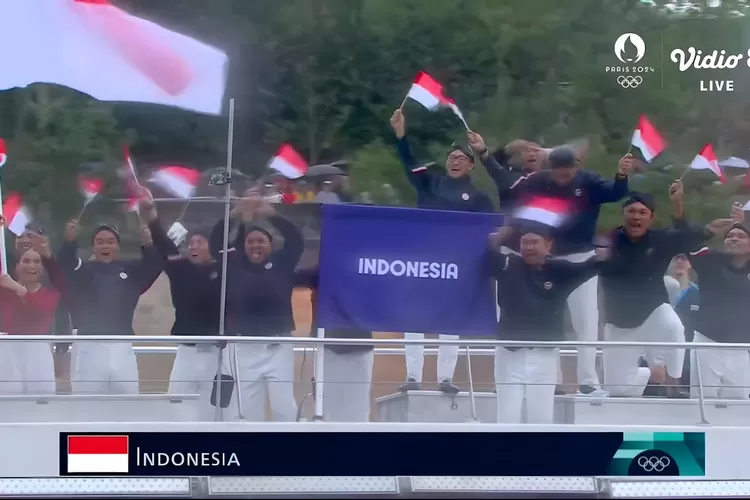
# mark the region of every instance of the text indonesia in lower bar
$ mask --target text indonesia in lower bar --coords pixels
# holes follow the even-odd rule
[[[527,433],[489,432],[254,432],[241,433],[199,432],[137,433],[123,434],[60,434],[60,476],[67,476],[277,476],[513,476],[705,476],[705,433],[653,433],[653,438],[645,440],[644,433],[596,432],[531,432]],[[313,453],[316,460],[289,462],[288,456]],[[462,460],[448,461],[434,449],[449,449]],[[410,453],[399,453],[406,448]]]

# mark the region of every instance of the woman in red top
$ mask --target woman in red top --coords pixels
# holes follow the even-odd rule
[[[64,289],[62,275],[51,257],[47,238],[41,235],[33,234],[33,248],[25,250],[19,255],[15,267],[17,281],[6,274],[0,276],[0,332],[13,335],[37,335],[50,334],[61,295],[57,290],[43,286],[41,280],[43,269],[47,270],[50,280],[57,289]],[[53,356],[50,343],[40,342],[0,342],[0,392],[5,393],[44,394],[52,394],[56,392]],[[5,222],[0,217],[0,226]]]

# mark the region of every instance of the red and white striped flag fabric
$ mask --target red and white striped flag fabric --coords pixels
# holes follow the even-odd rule
[[[696,170],[709,170],[715,174],[719,178],[722,183],[726,183],[726,180],[720,167],[719,167],[717,159],[711,144],[706,144],[701,150],[691,163],[689,168]]]
[[[99,474],[103,473],[126,474],[129,470],[129,438],[125,435],[72,435],[67,437],[67,473],[72,474]]]
[[[227,55],[220,50],[146,20],[131,15],[115,6],[108,0],[66,0],[20,1],[0,1],[0,19],[3,25],[3,36],[13,40],[19,50],[4,54],[0,79],[0,90],[26,86],[36,83],[53,83],[75,89],[103,101],[145,102],[177,107],[212,114],[221,114],[226,80]]]
[[[6,143],[4,139],[0,138],[0,167],[2,167],[6,162],[8,157],[7,152],[7,147]]]
[[[536,222],[553,227],[558,227],[562,225],[571,213],[572,209],[570,202],[559,198],[541,197],[533,197],[513,212],[513,216],[517,219]]]
[[[446,98],[443,94],[443,86],[427,73],[421,71],[415,79],[406,97],[410,98],[418,102],[428,109],[435,110],[439,108],[442,104],[446,102]]]
[[[84,206],[88,205],[92,201],[101,193],[104,187],[104,181],[100,178],[95,178],[81,177],[79,180],[79,188],[84,199]]]
[[[666,149],[667,143],[655,128],[644,115],[641,115],[637,126],[633,133],[631,141],[631,145],[639,149],[646,161],[650,163],[652,160]]]
[[[22,197],[17,193],[11,193],[7,198],[3,204],[2,213],[5,219],[7,228],[14,234],[19,237],[24,233],[28,224],[33,220],[29,210],[23,204]]]
[[[167,166],[159,169],[152,176],[151,181],[179,198],[187,199],[191,198],[197,186],[200,176],[200,172],[194,169],[178,166]]]
[[[269,168],[273,169],[289,179],[297,179],[307,174],[308,164],[301,155],[294,150],[290,145],[284,144],[273,158],[269,164]]]

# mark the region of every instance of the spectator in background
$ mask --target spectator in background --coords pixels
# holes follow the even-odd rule
[[[668,273],[674,282],[668,290],[672,289],[670,301],[678,315],[685,329],[685,337],[687,342],[692,342],[694,338],[697,315],[700,308],[700,299],[699,288],[691,279],[692,268],[687,254],[680,254],[673,258]],[[690,353],[686,351],[685,363],[676,393],[677,397],[689,397],[690,391]],[[675,291],[674,284],[678,285]]]
[[[49,335],[52,331],[55,316],[60,300],[60,293],[55,289],[42,284],[43,269],[47,269],[50,279],[58,289],[64,289],[63,280],[60,271],[52,259],[47,238],[37,233],[26,234],[27,248],[18,250],[14,270],[15,280],[8,274],[0,275],[0,331],[13,335]],[[55,394],[56,390],[54,363],[51,346],[45,342],[5,342],[0,347],[3,356],[0,385],[0,391],[4,393],[16,393],[42,395]],[[4,220],[0,214],[0,227],[4,225]]]
[[[138,260],[124,260],[120,258],[120,234],[114,226],[101,225],[96,228],[92,239],[93,261],[82,262],[78,257],[78,237],[81,229],[76,219],[66,223],[65,240],[57,255],[58,263],[65,276],[73,307],[72,316],[79,335],[133,335],[133,316],[140,296],[151,287],[163,270],[163,259],[153,247],[143,247],[143,257]],[[72,383],[74,393],[139,393],[138,372],[135,354],[131,343],[125,342],[108,343],[80,342],[75,345],[75,364]]]
[[[235,251],[228,253],[227,295],[226,310],[229,333],[233,335],[281,337],[291,336],[295,328],[291,299],[295,282],[294,272],[304,250],[304,242],[301,231],[293,222],[277,214],[271,205],[265,202],[259,192],[249,191],[249,200],[244,200],[244,219],[252,225],[240,224],[234,244]],[[265,401],[268,394],[273,419],[277,421],[296,421],[297,407],[294,397],[294,352],[292,343],[270,344],[245,343],[231,347],[237,352],[236,378],[240,387],[245,417],[252,421],[265,420]],[[210,239],[214,255],[219,255],[223,241],[224,223],[222,219],[213,229]],[[283,245],[277,250],[273,250],[273,235],[258,223],[268,221],[283,237]]]
[[[580,169],[578,156],[573,148],[566,146],[556,148],[549,153],[548,161],[549,169],[521,177],[506,170],[490,155],[483,138],[474,132],[468,132],[469,143],[481,158],[497,187],[501,203],[518,206],[535,198],[554,198],[571,205],[571,213],[568,221],[554,231],[554,254],[556,258],[577,262],[583,262],[594,255],[594,241],[597,222],[603,204],[615,202],[625,196],[628,190],[628,175],[632,167],[632,155],[627,155],[620,159],[614,180],[605,180],[596,172]],[[598,339],[599,312],[596,306],[598,302],[598,278],[594,276],[569,295],[569,306],[571,321],[579,341],[593,342]],[[596,369],[596,348],[580,347],[578,351],[578,371],[579,393],[583,395],[604,396]],[[519,252],[519,243],[517,239],[508,243],[507,252]]]
[[[392,116],[390,122],[397,139],[398,153],[409,181],[416,190],[418,208],[461,211],[468,212],[494,212],[494,207],[488,196],[472,184],[471,173],[474,167],[475,154],[468,145],[455,143],[450,146],[446,160],[444,173],[433,172],[425,165],[418,165],[412,153],[406,134],[406,121],[401,109],[397,109]],[[458,346],[446,346],[439,347],[437,365],[438,388],[448,394],[458,394],[459,388],[452,383],[458,356]],[[399,389],[403,392],[420,389],[423,374],[424,356],[424,345],[406,345],[405,349],[407,380]],[[424,340],[422,333],[405,332],[405,339]],[[449,335],[439,335],[440,339],[456,340],[459,336]]]
[[[336,190],[336,186],[330,176],[316,180],[316,185],[317,193],[315,197],[315,202],[323,204],[329,204],[333,203],[336,204],[341,203],[341,199]]]
[[[187,254],[182,256],[173,241],[169,239],[160,222],[155,205],[148,201],[143,204],[142,213],[146,219],[153,244],[164,260],[164,270],[169,280],[175,320],[170,334],[177,336],[217,335],[220,318],[221,268],[213,259],[209,246],[209,236],[208,232],[194,231],[187,234]],[[214,419],[214,408],[210,403],[210,396],[213,386],[212,382],[217,372],[217,346],[210,344],[179,344],[171,374],[168,392],[172,394],[199,394],[201,398],[197,408],[196,420],[209,421]],[[224,371],[229,372],[228,359]]]
[[[326,345],[325,351],[323,382],[324,383],[323,400],[324,420],[332,422],[366,422],[370,420],[371,404],[371,388],[374,359],[374,349],[372,345]],[[297,285],[311,290],[311,297],[313,316],[311,335],[315,336],[317,331],[316,313],[317,307],[318,269],[306,269],[297,272]],[[325,329],[325,338],[372,339],[372,332],[353,329]]]

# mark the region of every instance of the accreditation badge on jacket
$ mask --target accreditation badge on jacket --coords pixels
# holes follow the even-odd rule
[[[119,277],[124,280],[128,278],[128,274],[123,271],[124,272],[120,272]]]

